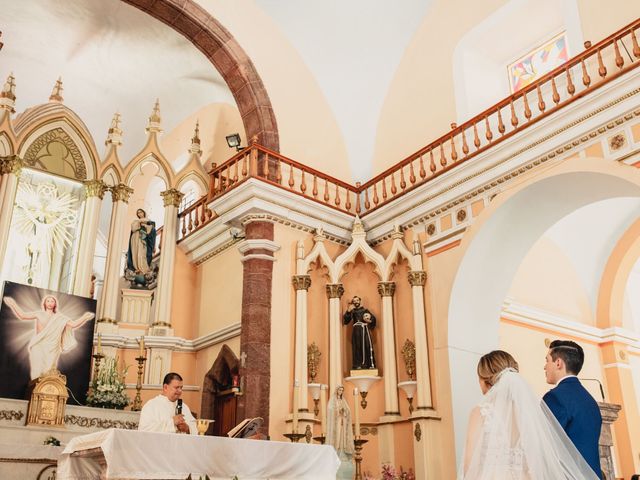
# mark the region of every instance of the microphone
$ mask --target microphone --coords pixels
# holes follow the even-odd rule
[[[605,400],[605,396],[603,386],[599,379],[593,378],[579,378],[579,380],[584,381],[594,381],[598,383],[603,403]]]
[[[182,414],[182,409],[183,401],[180,397],[177,401],[176,410],[175,408],[176,415]]]

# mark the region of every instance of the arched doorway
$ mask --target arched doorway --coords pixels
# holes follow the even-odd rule
[[[461,258],[450,295],[448,317],[448,351],[450,370],[454,430],[457,455],[461,453],[464,441],[469,411],[480,398],[480,392],[477,388],[476,364],[481,355],[499,347],[499,326],[502,307],[514,277],[524,257],[543,234],[554,225],[580,208],[611,199],[627,199],[637,207],[640,202],[640,176],[636,170],[619,166],[606,160],[579,159],[567,161],[530,183],[526,183],[496,198],[491,206],[482,214],[463,240]]]
[[[231,34],[213,17],[193,0],[157,0],[153,2],[146,0],[122,0],[166,24],[183,35],[207,57],[223,77],[234,97],[242,118],[248,141],[255,136],[259,143],[275,151],[279,151],[279,135],[275,115],[266,89],[252,62]]]
[[[239,392],[238,384],[239,360],[230,348],[225,343],[212,366],[205,376],[203,383],[201,411],[202,418],[213,419],[214,423],[209,428],[206,435],[224,436],[238,423],[236,416],[236,399]]]

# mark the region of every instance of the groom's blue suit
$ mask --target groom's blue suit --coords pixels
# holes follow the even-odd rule
[[[557,386],[545,394],[543,399],[571,440],[593,470],[601,479],[601,471],[598,446],[602,421],[600,410],[596,402],[576,377],[568,377],[559,382]]]

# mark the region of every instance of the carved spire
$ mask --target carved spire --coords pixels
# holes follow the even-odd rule
[[[113,117],[108,133],[107,137],[105,141],[105,145],[107,146],[111,145],[115,147],[122,145],[122,136],[123,132],[120,127],[121,123],[121,116],[117,111]]]
[[[194,135],[191,140],[191,145],[189,151],[190,154],[199,156],[202,154],[201,143],[199,135],[199,121],[197,121],[195,128]]]
[[[59,77],[56,82],[53,89],[50,98],[49,96],[49,101],[53,102],[62,103],[63,99],[62,95],[63,87],[62,79],[63,78]]]
[[[161,125],[161,119],[160,112],[159,99],[156,100],[151,116],[149,118],[148,124],[145,130],[149,133],[158,133],[162,132]]]
[[[352,238],[360,237],[364,237],[366,236],[366,232],[365,231],[364,226],[358,214],[356,217],[353,224],[352,231]]]
[[[15,99],[16,101],[15,90],[16,86],[15,82],[15,78],[12,72],[8,77],[0,93],[0,109],[8,110],[12,113],[15,113]]]

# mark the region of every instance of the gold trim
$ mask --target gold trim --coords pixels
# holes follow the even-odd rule
[[[80,427],[87,428],[97,427],[102,429],[117,428],[133,430],[137,430],[138,426],[138,422],[129,421],[115,420],[92,417],[87,417],[75,415],[65,415],[64,419],[65,423],[77,425]]]
[[[427,279],[427,271],[408,271],[408,280],[411,286],[425,286]]]
[[[341,298],[344,293],[344,288],[342,284],[327,284],[326,283],[325,288],[328,298]]]
[[[311,285],[311,280],[310,275],[294,275],[292,278],[292,283],[295,290],[308,290]]]
[[[181,201],[185,194],[174,188],[172,188],[165,191],[161,192],[161,195],[163,199],[163,203],[165,207],[172,206],[179,208]]]
[[[396,287],[395,282],[378,282],[377,287],[378,292],[380,296],[385,297],[393,297],[395,290]]]
[[[111,192],[112,198],[112,202],[115,203],[121,201],[128,204],[130,196],[134,191],[134,189],[122,183],[109,188]]]

